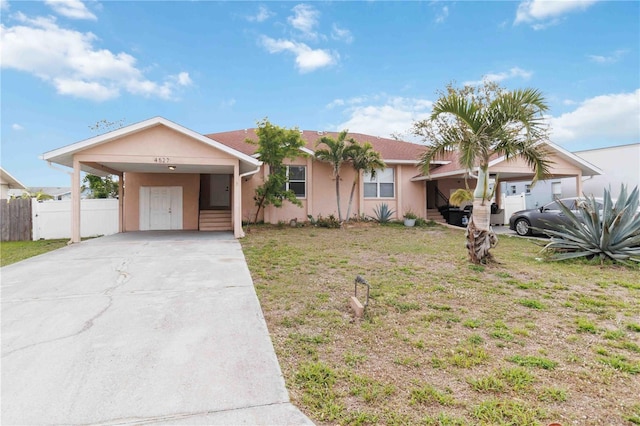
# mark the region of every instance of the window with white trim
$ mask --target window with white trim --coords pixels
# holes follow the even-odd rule
[[[553,198],[558,199],[556,198],[561,198],[562,194],[562,187],[561,182],[552,182],[551,187],[552,185],[552,194]]]
[[[526,184],[525,187],[525,192],[526,194],[530,194],[531,192],[531,184]]]
[[[386,169],[376,171],[375,176],[372,176],[371,173],[365,172],[363,180],[364,188],[364,198],[393,198],[395,195],[394,168],[384,168]]]
[[[287,167],[286,174],[287,172],[287,180],[285,188],[294,192],[297,198],[306,198],[306,166],[296,166],[292,165]]]
[[[515,195],[517,190],[516,185],[511,185],[510,188],[510,193],[513,195]]]

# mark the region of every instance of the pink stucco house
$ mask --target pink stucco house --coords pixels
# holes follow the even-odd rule
[[[246,138],[256,140],[255,128],[203,135],[161,117],[156,117],[45,153],[44,160],[73,168],[72,181],[72,242],[80,242],[80,171],[101,175],[111,174],[119,177],[119,231],[170,230],[231,230],[237,238],[243,236],[242,221],[253,217],[256,209],[253,198],[256,186],[260,185],[268,172],[254,154],[255,146],[245,142]],[[435,213],[436,194],[459,188],[466,171],[457,166],[454,152],[451,158],[434,162],[429,179],[418,171],[418,160],[425,146],[355,133],[348,134],[361,143],[367,141],[382,155],[387,167],[373,178],[362,175],[354,199],[353,214],[371,215],[378,204],[387,203],[399,218],[409,209],[426,219]],[[307,144],[301,151],[307,154],[288,162],[290,189],[294,190],[302,203],[302,208],[286,202],[282,208],[267,207],[261,217],[265,222],[274,223],[293,219],[306,220],[308,215],[314,216],[336,214],[335,184],[330,165],[312,159],[316,141],[324,135],[337,138],[337,132],[304,131],[300,134]],[[554,176],[575,177],[578,190],[582,177],[600,173],[597,169],[578,157],[549,142]],[[521,161],[496,158],[489,170],[500,173],[500,180],[521,180],[532,177],[531,169]],[[346,207],[354,173],[346,164],[341,175],[342,206]]]

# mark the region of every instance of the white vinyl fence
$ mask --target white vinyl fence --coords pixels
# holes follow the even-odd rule
[[[33,240],[71,238],[71,200],[54,200],[38,202],[34,199],[32,205],[33,226],[32,230]],[[114,234],[118,232],[118,199],[86,199],[81,201],[81,237],[88,237]]]
[[[509,224],[509,219],[514,212],[526,209],[526,204],[525,193],[518,194],[520,195],[503,196],[502,203],[502,207],[504,210],[505,215],[504,218],[506,224]]]

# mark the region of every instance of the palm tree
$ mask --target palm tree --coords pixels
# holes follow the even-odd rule
[[[477,170],[477,184],[473,194],[473,213],[467,229],[467,247],[471,260],[475,263],[486,262],[490,257],[489,250],[497,244],[497,238],[490,228],[490,200],[492,196],[489,185],[489,164],[492,159],[504,155],[507,159],[521,156],[534,171],[533,183],[547,175],[551,162],[546,159],[546,153],[540,143],[546,140],[547,130],[542,113],[549,108],[541,93],[533,89],[505,91],[494,83],[486,82],[483,88],[475,89],[469,86],[459,90],[449,86],[447,92],[436,101],[429,119],[414,124],[414,133],[428,139],[430,144],[421,158],[420,164],[423,172],[428,176],[431,161],[457,149],[459,163],[471,174]]]
[[[340,172],[342,164],[348,159],[348,153],[350,146],[345,142],[356,143],[351,137],[347,142],[346,138],[348,131],[346,129],[339,133],[337,140],[327,136],[322,137],[316,142],[316,146],[323,144],[328,148],[325,148],[316,150],[315,155],[316,159],[330,164],[333,169],[333,176],[335,179],[335,186],[337,202],[338,216],[339,221],[342,223],[343,219],[342,218],[340,204]]]
[[[355,172],[354,178],[351,189],[346,219],[348,221],[350,217],[351,210],[354,193],[359,180],[360,172],[368,172],[374,177],[376,170],[384,169],[386,166],[379,152],[373,150],[373,146],[369,142],[365,142],[361,145],[353,141],[347,152],[347,156]]]

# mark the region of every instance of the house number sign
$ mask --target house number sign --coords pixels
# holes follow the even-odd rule
[[[168,157],[155,157],[154,162],[162,164],[166,164],[170,162],[170,158]]]

